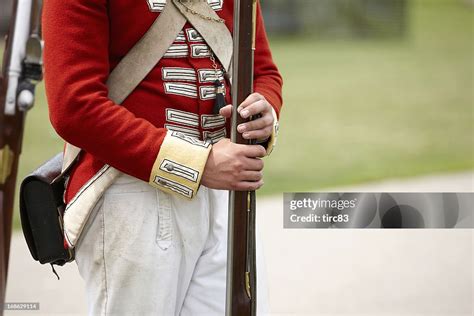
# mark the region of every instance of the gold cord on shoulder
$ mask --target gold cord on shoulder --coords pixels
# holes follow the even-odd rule
[[[178,1],[186,10],[187,11],[194,15],[206,20],[215,22],[220,23],[225,23],[225,20],[220,18],[216,18],[204,15],[191,8],[186,4],[191,1],[187,0],[178,0]],[[199,1],[206,2],[206,0],[198,0]],[[193,0],[196,1],[198,1],[197,0]]]

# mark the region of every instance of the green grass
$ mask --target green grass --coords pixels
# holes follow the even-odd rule
[[[421,0],[412,3],[410,33],[406,39],[398,41],[317,41],[307,39],[273,39],[272,44],[275,59],[285,79],[284,92],[285,103],[281,117],[281,131],[278,146],[266,165],[265,186],[262,193],[273,193],[289,191],[304,191],[394,177],[408,177],[429,173],[473,168],[473,27],[473,10],[455,1],[433,1]]]
[[[399,41],[319,41],[306,38],[272,38],[273,55],[285,79],[284,94],[285,103],[281,118],[281,130],[277,147],[271,157],[266,160],[265,185],[261,194],[274,194],[287,191],[309,191],[326,187],[351,184],[392,177],[407,177],[436,172],[473,169],[473,41],[473,10],[455,1],[439,1],[419,0],[412,2],[410,33],[407,38]],[[19,180],[42,162],[62,149],[62,145],[49,124],[43,87],[38,88],[38,102],[28,116]],[[13,226],[18,227],[19,219],[15,217]]]

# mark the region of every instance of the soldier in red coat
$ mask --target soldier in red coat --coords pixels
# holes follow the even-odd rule
[[[43,20],[43,34],[45,41],[45,79],[51,122],[58,134],[67,142],[83,150],[71,171],[66,186],[65,200],[67,207],[64,219],[67,247],[74,248],[79,271],[85,280],[90,314],[159,315],[220,315],[224,314],[227,222],[227,190],[255,190],[262,186],[263,157],[271,152],[275,142],[279,114],[282,104],[282,79],[273,61],[259,6],[258,11],[254,77],[254,93],[237,109],[243,118],[260,114],[261,118],[237,127],[245,139],[257,139],[258,145],[235,145],[228,140],[231,105],[224,106],[217,114],[214,109],[219,86],[223,90],[226,103],[230,105],[230,83],[225,67],[193,24],[186,23],[162,58],[120,106],[109,98],[106,83],[109,75],[168,5],[175,5],[169,0],[79,0],[75,1],[47,0],[44,7]],[[233,23],[233,0],[207,0],[208,5],[231,33]],[[117,170],[119,177],[107,182],[107,171]],[[186,5],[194,1],[177,1]]]

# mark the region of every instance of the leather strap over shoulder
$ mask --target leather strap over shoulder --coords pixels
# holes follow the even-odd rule
[[[186,20],[173,5],[167,5],[164,10],[155,21],[148,31],[128,53],[110,75],[107,82],[109,89],[109,98],[117,104],[121,104],[126,98],[155,66],[164,55],[174,41],[186,22]]]

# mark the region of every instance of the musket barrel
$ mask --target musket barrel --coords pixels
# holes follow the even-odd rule
[[[15,115],[17,103],[16,105],[18,84],[22,73],[22,64],[25,57],[26,48],[26,44],[30,34],[30,25],[33,0],[18,0],[14,22],[15,23],[13,35],[11,39],[11,46],[10,61],[6,63],[8,65],[7,69],[8,82],[4,111],[6,115],[11,116]]]

